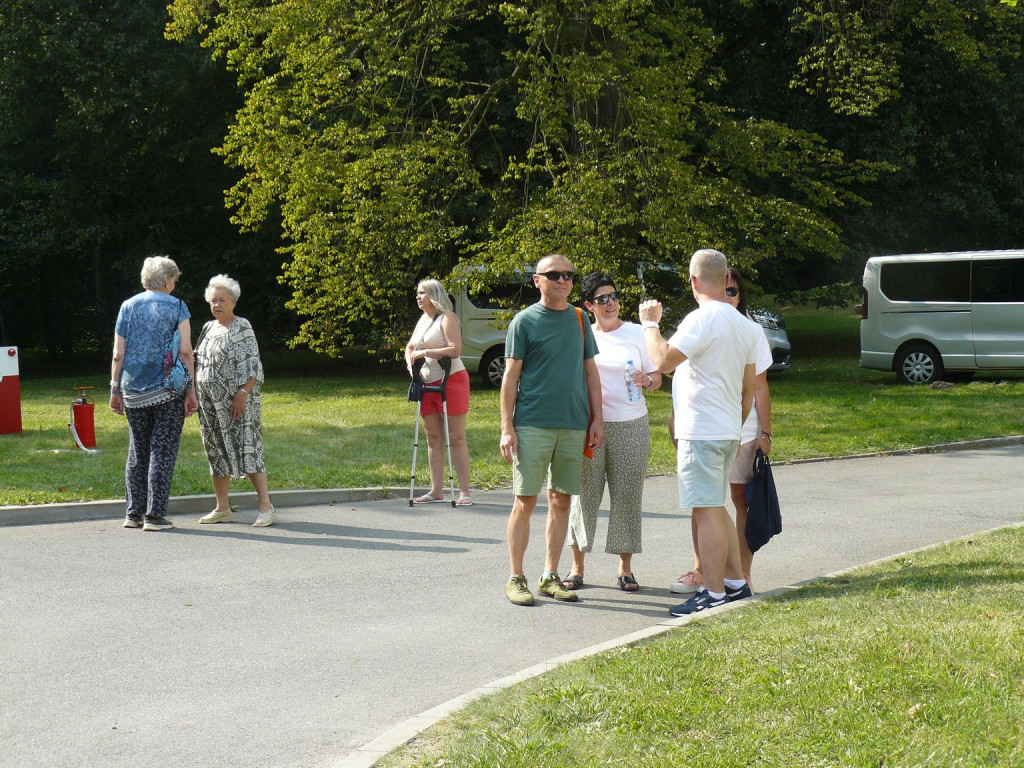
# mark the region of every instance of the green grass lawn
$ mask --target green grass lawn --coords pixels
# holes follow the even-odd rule
[[[1020,619],[1024,605],[1024,528],[1016,527],[967,541],[962,540],[826,580],[740,610],[710,614],[666,635],[574,662],[474,702],[381,762],[388,768],[588,768],[598,766],[665,768],[735,768],[758,765],[785,768],[924,766],[1024,766],[1024,626]]]
[[[973,382],[946,390],[898,385],[893,374],[858,368],[858,320],[852,313],[801,307],[784,309],[793,350],[793,368],[771,379],[775,462],[904,448],[945,442],[1024,433],[1023,377],[1020,373],[978,375]],[[404,486],[409,478],[415,406],[406,400],[407,375],[391,366],[356,364],[321,363],[322,373],[289,374],[286,359],[268,355],[263,400],[267,465],[272,488],[359,487]],[[127,424],[105,407],[107,372],[93,365],[93,372],[70,377],[38,378],[22,373],[23,434],[0,436],[1,504],[123,498],[123,468],[127,447]],[[468,427],[474,487],[509,486],[510,471],[497,450],[499,435],[499,394],[474,384]],[[208,471],[195,417],[186,424],[172,491],[175,496],[211,492]],[[67,427],[73,385],[94,385],[101,399],[95,410],[99,454],[75,453]],[[674,472],[674,454],[667,432],[671,386],[668,382],[648,399],[652,429],[651,474]],[[426,483],[425,441],[421,441],[417,482]],[[237,489],[248,489],[248,481],[238,481]]]

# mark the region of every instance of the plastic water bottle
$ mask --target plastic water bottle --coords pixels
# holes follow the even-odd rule
[[[640,386],[635,382],[634,377],[639,371],[634,365],[632,360],[628,360],[624,370],[624,378],[626,386],[627,396],[627,401],[631,403],[639,402],[643,400],[643,396]]]

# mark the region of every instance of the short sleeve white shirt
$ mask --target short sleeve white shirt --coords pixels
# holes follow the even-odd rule
[[[756,364],[758,336],[764,337],[762,330],[726,303],[712,300],[704,303],[685,317],[667,343],[683,353],[687,359],[674,373],[672,391],[675,414],[675,435],[677,439],[696,440],[739,440],[742,426],[742,388],[744,369],[747,364]]]
[[[624,372],[627,362],[631,360],[636,368],[650,374],[657,370],[648,352],[642,326],[634,323],[624,323],[612,332],[604,332],[593,326],[598,352],[594,359],[598,369],[602,386],[602,409],[604,422],[620,422],[638,419],[647,413],[646,401],[642,397],[639,402],[628,402]]]

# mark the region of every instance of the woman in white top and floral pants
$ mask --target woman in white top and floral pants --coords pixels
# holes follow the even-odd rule
[[[595,360],[601,377],[605,440],[594,452],[593,459],[583,461],[580,496],[574,496],[571,503],[569,541],[573,554],[573,569],[563,583],[568,589],[577,589],[583,582],[585,552],[592,551],[598,513],[606,482],[610,497],[610,512],[605,552],[620,555],[618,586],[628,592],[639,588],[632,571],[632,554],[641,552],[641,522],[643,491],[650,448],[650,436],[645,397],[630,402],[625,375],[627,364],[631,360],[636,371],[632,378],[637,390],[657,390],[661,384],[662,377],[648,355],[641,325],[620,320],[618,294],[611,276],[602,271],[585,275],[579,284],[585,307],[596,317],[593,329],[598,351]]]

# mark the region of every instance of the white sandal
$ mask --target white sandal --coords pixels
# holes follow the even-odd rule
[[[413,504],[442,503],[445,501],[443,497],[439,498],[435,497],[428,493],[421,496],[417,498],[413,499]]]
[[[211,524],[225,522],[231,522],[233,519],[233,509],[229,505],[229,508],[225,510],[219,510],[215,509],[206,515],[199,519],[200,524]]]
[[[253,523],[253,527],[267,527],[271,525],[276,521],[277,515],[276,508],[272,505],[269,511],[259,514],[256,521]]]

